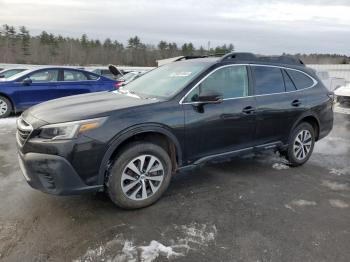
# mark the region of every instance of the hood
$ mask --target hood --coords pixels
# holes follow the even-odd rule
[[[93,118],[107,116],[113,111],[159,102],[157,100],[143,99],[113,92],[99,92],[97,93],[93,93],[74,96],[52,100],[32,107],[23,113],[23,119],[33,117],[52,124],[53,123],[67,122]]]
[[[335,95],[338,96],[349,96],[350,98],[350,84],[348,84],[348,85],[337,88],[334,92]]]

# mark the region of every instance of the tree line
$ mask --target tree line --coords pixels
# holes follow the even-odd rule
[[[85,34],[78,38],[68,37],[57,35],[44,31],[34,37],[25,26],[16,27],[5,24],[0,31],[0,63],[40,64],[75,65],[83,66],[96,64],[111,64],[137,66],[156,66],[156,60],[183,55],[198,55],[223,54],[234,51],[234,46],[232,43],[205,49],[202,45],[198,49],[190,42],[179,45],[174,42],[169,42],[162,40],[156,45],[143,43],[138,36],[130,37],[126,44],[119,41],[108,38],[103,41],[90,38]],[[350,63],[349,57],[341,55],[331,54],[295,54],[306,63]]]
[[[17,30],[15,27],[5,24],[0,31],[0,62],[5,63],[42,64],[55,64],[62,65],[66,64],[77,65],[108,64],[110,63],[122,65],[141,66],[156,66],[156,60],[183,55],[206,55],[209,53],[227,53],[234,50],[233,44],[219,46],[212,48],[208,51],[203,47],[197,48],[190,42],[180,46],[174,42],[160,41],[158,45],[144,44],[138,36],[130,37],[126,44],[119,41],[108,38],[103,41],[90,38],[85,34],[78,38],[66,37],[60,35],[56,35],[44,31],[39,35],[33,37],[25,26],[20,26]]]

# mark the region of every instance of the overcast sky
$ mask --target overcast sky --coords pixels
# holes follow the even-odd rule
[[[205,48],[210,40],[212,46],[225,43],[233,43],[237,51],[249,51],[267,54],[279,54],[283,52],[294,53],[302,52],[309,53],[319,52],[324,53],[337,53],[350,55],[350,0],[321,0],[317,1],[285,0],[276,1],[270,0],[242,0],[238,1],[230,0],[125,0],[91,0],[87,1],[79,0],[0,0],[0,24],[7,24],[17,26],[25,24],[32,34],[38,34],[44,30],[57,34],[77,37],[85,33],[92,38],[98,38],[102,40],[108,37],[124,42],[131,36],[138,35],[143,42],[157,44],[160,40],[173,41],[179,44],[186,42],[192,42],[198,47],[202,44]]]

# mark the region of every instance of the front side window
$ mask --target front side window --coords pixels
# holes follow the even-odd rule
[[[311,87],[314,83],[312,79],[305,74],[301,72],[294,70],[286,70],[288,74],[292,79],[295,85],[298,90],[307,88]]]
[[[195,88],[186,98],[185,102],[194,102],[198,100],[198,97],[201,93],[209,91],[214,91],[218,92],[222,94],[224,99],[231,98],[243,97],[248,95],[249,86],[248,81],[248,77],[247,70],[246,66],[229,66],[217,70],[212,73]]]
[[[86,81],[87,79],[86,75],[83,72],[70,70],[64,70],[64,81]]]
[[[258,66],[253,66],[252,69],[255,79],[255,94],[258,95],[268,94],[281,93],[285,91],[284,82],[282,74],[281,69],[276,67]]]
[[[33,83],[50,82],[54,82],[58,81],[58,70],[51,69],[49,70],[44,70],[37,72],[34,73],[29,76]]]

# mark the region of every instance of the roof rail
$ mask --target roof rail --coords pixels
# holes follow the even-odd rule
[[[278,63],[282,64],[299,65],[304,65],[304,63],[299,59],[289,55],[273,56],[266,56],[256,55],[252,53],[242,53],[232,52],[221,57],[220,61],[231,60],[240,60],[252,62],[261,62]]]
[[[183,56],[175,60],[174,62],[178,61],[187,60],[191,59],[204,58],[208,57],[208,55],[193,55],[189,56]]]

